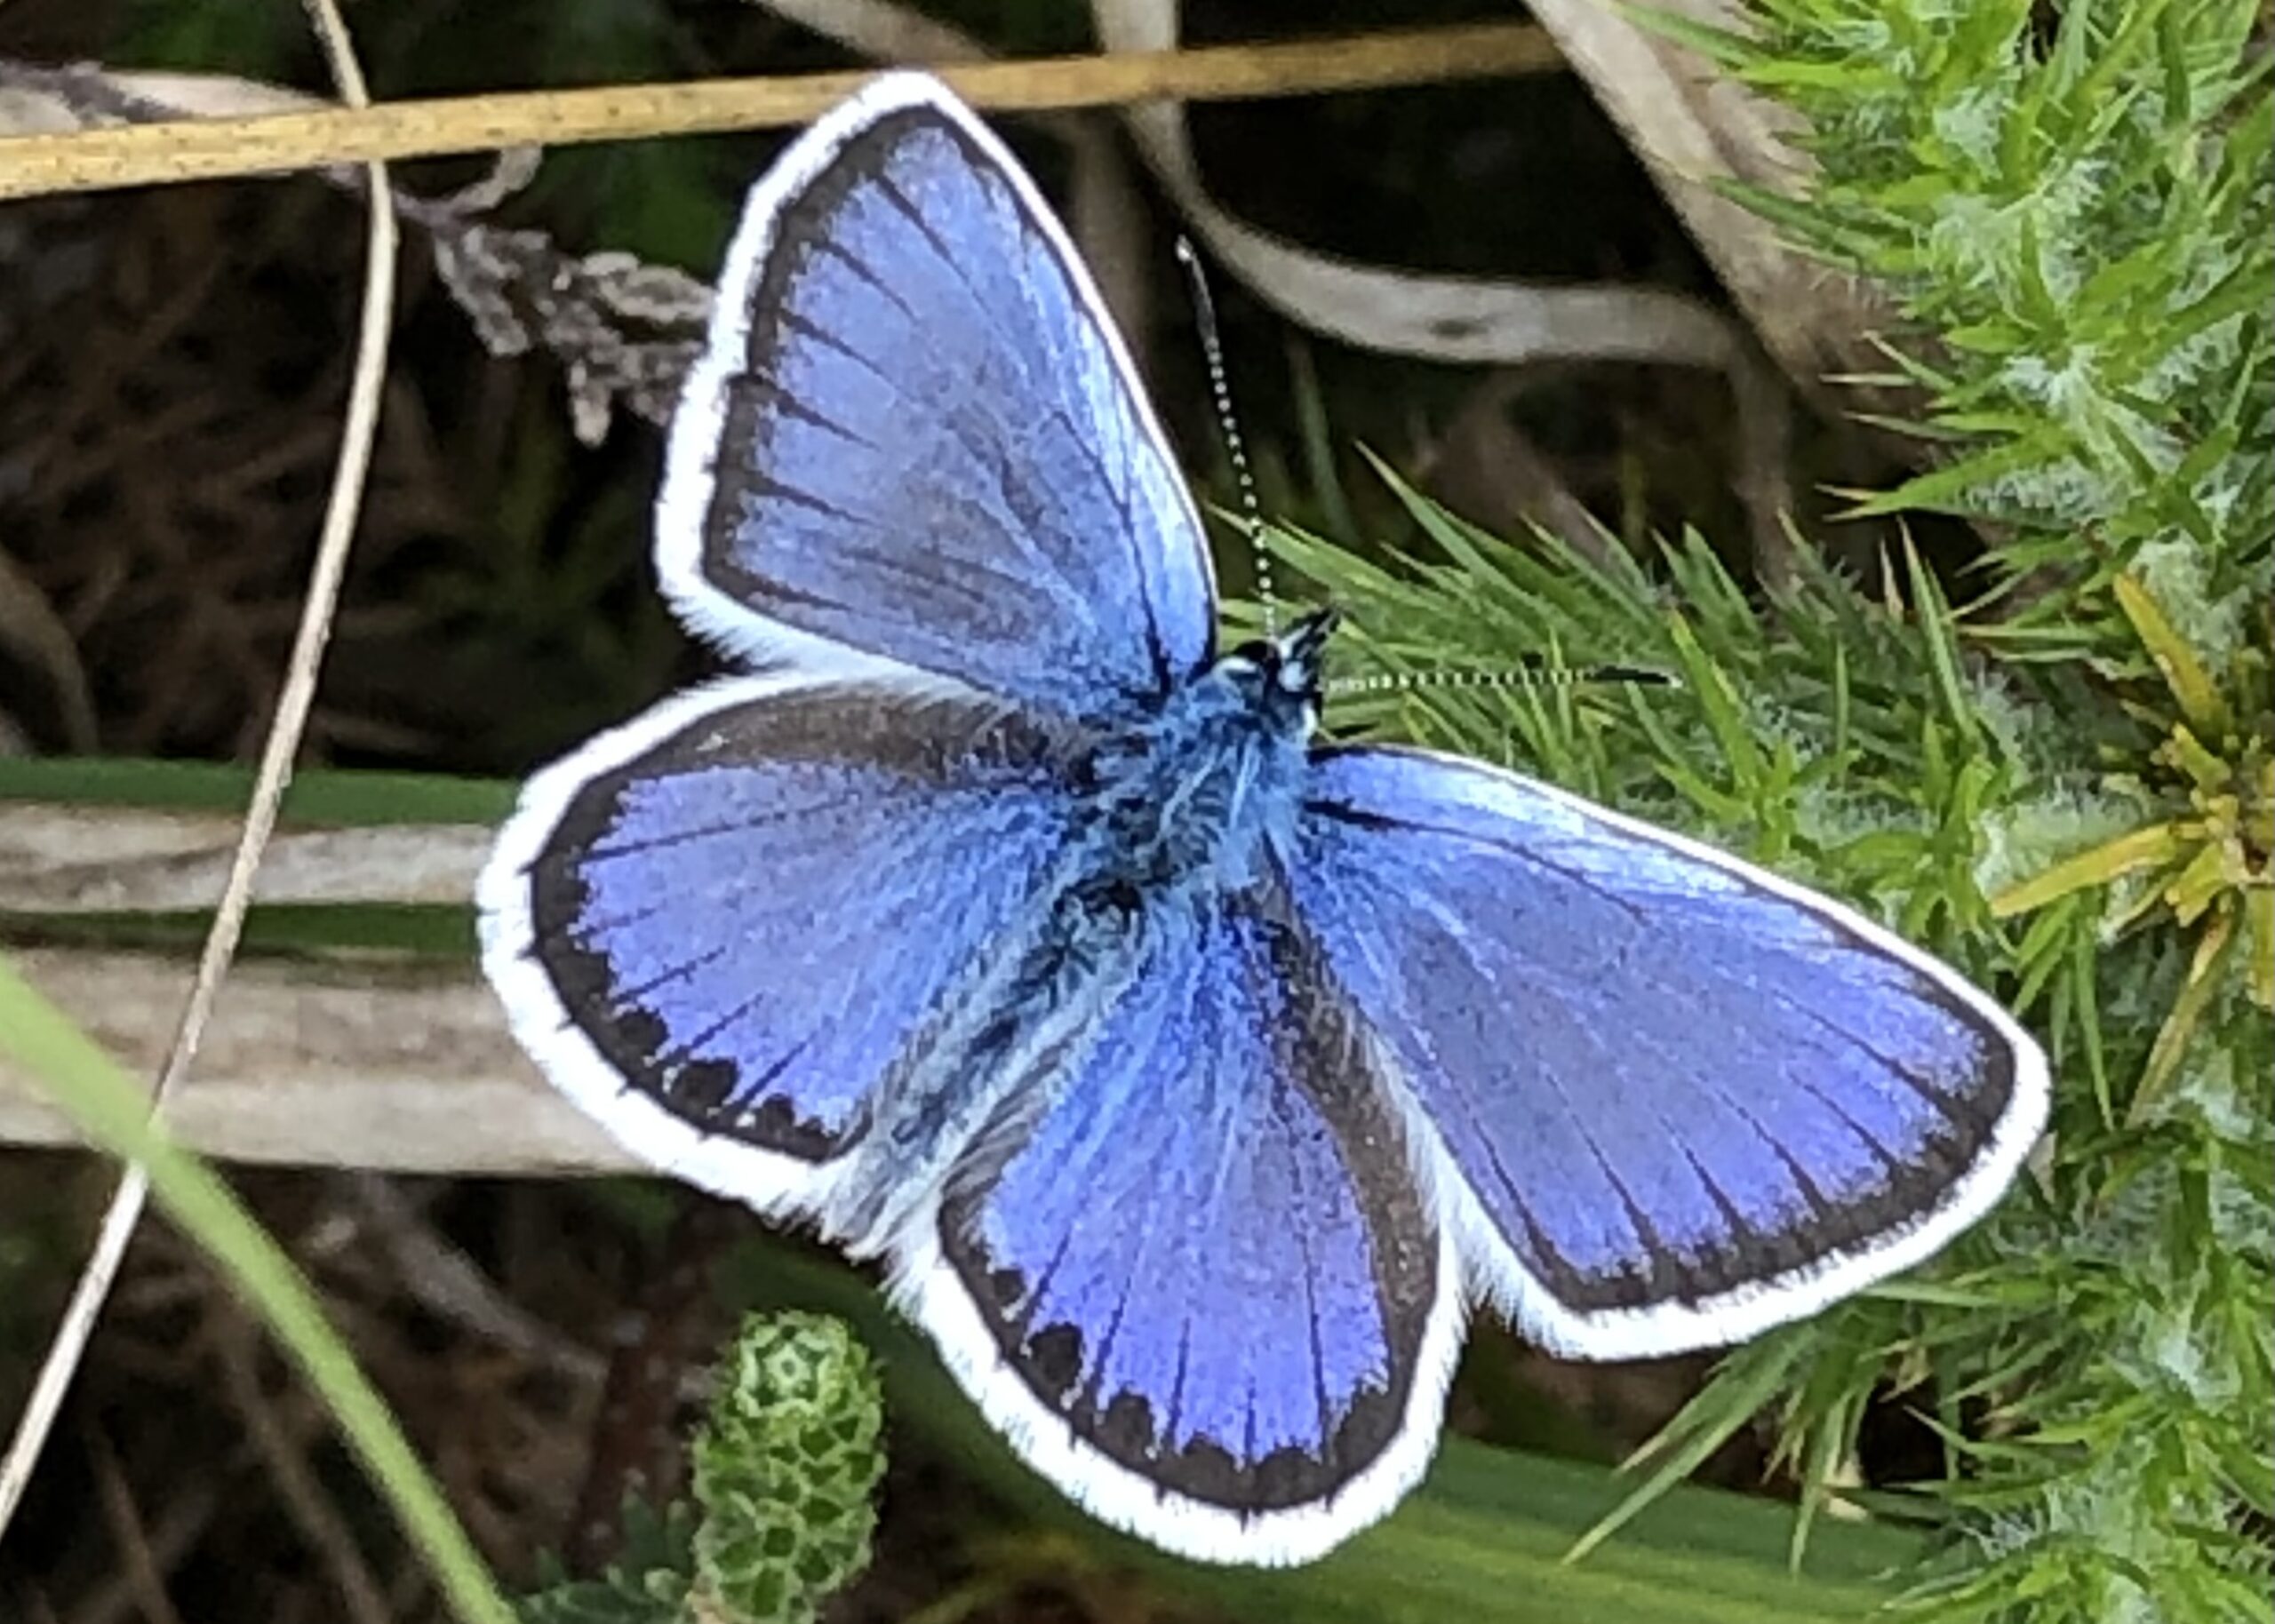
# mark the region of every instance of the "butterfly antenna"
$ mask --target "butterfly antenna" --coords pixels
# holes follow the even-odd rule
[[[1262,540],[1262,520],[1257,492],[1233,405],[1213,294],[1198,253],[1188,236],[1178,235],[1175,250],[1189,282],[1198,331],[1219,427],[1238,487],[1243,516],[1243,530],[1249,545],[1265,636],[1277,635],[1278,609],[1269,553]]]
[[[1577,671],[1523,666],[1482,671],[1456,668],[1411,673],[1379,673],[1329,681],[1323,687],[1329,696],[1455,689],[1523,689],[1608,685],[1680,687],[1680,680],[1666,672],[1617,665],[1606,665]]]

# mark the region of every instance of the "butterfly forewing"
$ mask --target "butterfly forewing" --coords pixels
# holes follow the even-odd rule
[[[1160,693],[1207,661],[1213,633],[1208,558],[1193,506],[1090,282],[1033,187],[992,135],[932,81],[904,74],[879,80],[810,131],[753,193],[723,273],[709,335],[675,421],[659,513],[659,561],[665,586],[693,624],[760,657],[798,657],[820,640],[951,677],[1038,709],[1090,717]]]
[[[2005,1186],[2046,1118],[2044,1058],[2006,1013],[1944,966],[1847,910],[1722,855],[1481,764],[1412,751],[1324,751],[1313,771],[1296,888],[1336,975],[1393,1051],[1428,1140],[1443,1148],[1449,1210],[1489,1286],[1529,1332],[1555,1348],[1600,1357],[1645,1357],[1741,1340],[1920,1260],[1979,1214]]]

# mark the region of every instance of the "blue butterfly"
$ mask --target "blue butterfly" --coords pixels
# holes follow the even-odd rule
[[[888,1264],[894,1295],[1020,1454],[1098,1517],[1195,1559],[1271,1564],[1311,1560],[1389,1511],[1425,1472],[1473,1298],[1561,1354],[1641,1357],[1742,1340],[1927,1258],[1999,1198],[2047,1118],[2046,1059],[2009,1015],[1947,967],[1843,906],[1697,844],[1480,762],[1411,749],[1314,743],[1329,616],[1221,653],[1204,530],[1125,351],[1059,224],[1002,145],[936,81],[904,73],[877,79],[803,135],[751,192],[670,437],[655,543],[663,590],[686,623],[756,669],[666,700],[531,779],[479,884],[484,962],[521,1041],[556,1086],[649,1162]]]

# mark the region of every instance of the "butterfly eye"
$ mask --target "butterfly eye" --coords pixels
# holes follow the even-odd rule
[[[1217,668],[1237,692],[1252,699],[1260,699],[1270,689],[1280,685],[1283,665],[1279,650],[1268,642],[1254,641],[1239,646],[1218,660]]]

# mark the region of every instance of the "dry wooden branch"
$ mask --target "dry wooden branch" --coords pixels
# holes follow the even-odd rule
[[[539,1078],[510,1039],[494,998],[471,967],[259,959],[239,961],[223,990],[201,1046],[198,1067],[181,1084],[166,1111],[169,1130],[188,1145],[224,1160],[466,1174],[625,1172],[635,1164]],[[11,951],[14,966],[128,1068],[154,1071],[164,1056],[193,970],[187,962],[157,954],[55,949]],[[0,1058],[0,1144],[71,1145],[77,1138],[30,1079]]]
[[[27,802],[0,809],[0,915],[150,914],[210,912],[221,897],[242,821],[230,815]],[[486,824],[392,824],[351,829],[285,829],[273,836],[253,882],[252,899],[256,904],[466,905],[493,832]]]
[[[792,126],[810,122],[873,75],[866,69],[819,75],[694,81],[382,103],[372,107],[125,126],[0,139],[0,199],[297,171],[347,163],[483,152],[520,145],[555,145]],[[1085,56],[943,66],[938,74],[974,106],[993,111],[1121,105],[1163,98],[1193,100],[1260,98],[1538,72],[1559,60],[1544,34],[1528,25],[1495,25],[1273,44],[1237,45],[1109,57]]]
[[[539,1079],[507,1035],[493,999],[468,965],[409,965],[371,958],[316,962],[270,959],[237,964],[217,1004],[198,1061],[167,1111],[170,1127],[192,1147],[230,1159],[442,1173],[617,1171],[631,1164]],[[222,896],[237,826],[224,815],[20,803],[0,808],[0,915],[193,912],[212,910]],[[253,891],[259,904],[466,905],[491,832],[473,824],[281,831],[271,843]],[[153,1071],[164,1058],[193,968],[183,957],[92,949],[12,950],[17,967],[130,1068]],[[0,1060],[0,1143],[69,1144],[75,1136],[30,1080]]]

